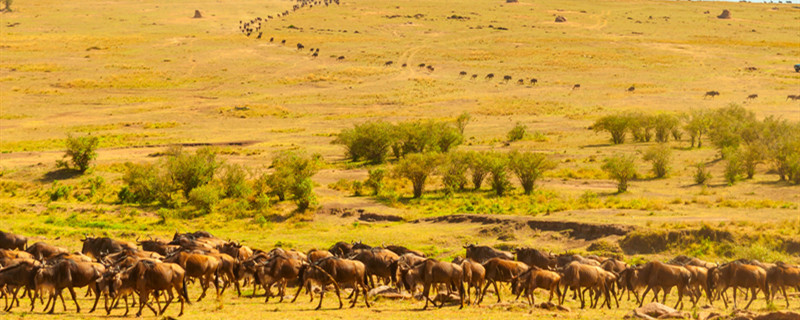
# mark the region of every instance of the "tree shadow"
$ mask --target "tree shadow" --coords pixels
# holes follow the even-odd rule
[[[39,182],[50,183],[56,180],[65,180],[73,178],[81,175],[81,172],[77,170],[65,168],[62,168],[57,170],[45,173],[42,177],[38,179]]]
[[[606,147],[614,145],[610,143],[606,143],[604,144],[593,144],[580,146],[580,148],[593,148]]]
[[[759,181],[755,182],[755,184],[767,186],[783,187],[787,187],[796,186],[787,180],[774,180],[772,181]]]

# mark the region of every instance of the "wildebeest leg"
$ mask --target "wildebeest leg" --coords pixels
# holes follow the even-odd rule
[[[159,315],[163,315],[163,314],[174,298],[173,291],[172,293],[172,288],[168,288],[170,289],[167,289],[167,293],[168,297],[164,306],[163,309],[160,309]]]
[[[426,310],[428,306],[429,301],[435,305],[435,301],[434,303],[428,296],[430,292],[431,283],[428,281],[426,281],[424,285],[423,292],[422,294],[425,299],[425,304],[422,310]]]
[[[666,302],[667,296],[671,290],[671,287],[666,287],[668,288],[664,288],[664,292],[662,300],[662,302],[660,303],[665,304]]]
[[[281,284],[281,288],[279,293],[280,295],[279,303],[281,303],[283,301],[285,294],[285,289],[287,285],[288,281],[284,279]]]
[[[648,285],[645,290],[641,297],[641,300],[639,302],[639,307],[642,307],[643,303],[644,300],[646,296],[651,289],[652,288]],[[655,291],[654,294],[656,294]]]
[[[780,288],[781,292],[786,300],[786,308],[789,309],[789,303],[788,296],[785,289],[785,286],[782,285],[778,288]],[[777,291],[776,289],[775,291]]]
[[[208,278],[204,276],[200,279],[200,283],[203,290],[201,294],[197,300],[197,302],[201,301],[205,296],[208,288]]]
[[[298,287],[298,289],[296,293],[291,301],[293,303],[294,303],[305,285],[306,285],[310,282],[306,281],[304,282],[306,283],[301,283]]]
[[[751,293],[752,293],[749,301],[745,308],[745,310],[747,310],[753,301],[756,299],[757,295],[757,289],[758,288],[754,287],[752,288],[751,289]]]
[[[477,299],[476,304],[477,305],[479,305],[482,301],[488,288],[492,281],[493,280],[488,280],[483,288],[480,293],[480,299]]]
[[[141,316],[143,308],[148,298],[149,292],[143,290],[139,292],[139,309],[137,313],[136,314],[137,317]]]
[[[124,298],[124,302],[126,310],[125,314],[123,316],[127,317],[127,316],[129,312],[129,306],[127,296],[127,294]],[[133,304],[134,306],[136,305],[134,304]]]
[[[360,287],[357,283],[355,284],[354,285],[354,290],[353,288],[354,297],[351,302],[350,308],[353,308],[355,305],[357,301],[359,294],[359,287]],[[365,294],[365,301],[366,299],[366,292]]]
[[[321,290],[320,293],[320,300],[318,305],[315,309],[315,310],[319,310],[321,307],[321,305],[323,300],[324,294],[324,290]]]
[[[679,286],[678,289],[678,300],[675,305],[674,309],[678,309],[678,305],[680,305],[680,309],[678,310],[682,310],[683,308],[683,303],[682,301],[684,288]]]
[[[266,292],[265,297],[266,295],[265,302],[266,304],[271,296],[271,291],[270,289],[273,284],[271,282],[266,285],[265,286]]]
[[[99,286],[96,282],[94,287],[91,286],[91,284],[89,285],[90,289],[93,289],[97,291],[95,294],[95,302],[93,305],[93,306],[89,312],[90,313],[91,313],[95,310],[100,297]]]
[[[501,301],[501,299],[498,286],[496,281],[492,281],[493,285],[494,288],[497,296],[498,303],[502,302]]]

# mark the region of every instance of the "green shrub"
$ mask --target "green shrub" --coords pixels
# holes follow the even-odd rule
[[[726,164],[724,172],[724,177],[728,185],[732,185],[741,179],[741,174],[744,170],[743,160],[740,152],[736,149],[732,147],[728,147],[723,150],[723,156],[726,160]]]
[[[458,116],[456,120],[456,127],[461,135],[463,136],[465,128],[466,128],[471,119],[471,115],[467,112],[465,112]]]
[[[223,195],[227,198],[247,198],[252,192],[252,190],[248,184],[247,177],[248,173],[243,165],[235,164],[228,164],[222,167],[224,169],[220,180],[222,187]]]
[[[358,125],[351,129],[344,129],[332,143],[343,145],[346,149],[347,156],[353,161],[366,160],[372,163],[382,163],[386,160],[386,155],[395,140],[394,134],[395,132],[394,128],[391,124],[384,122],[379,121],[375,122],[368,122]]]
[[[757,165],[763,162],[765,152],[760,144],[748,144],[740,147],[738,151],[740,153],[740,157],[742,161],[742,169],[747,179],[752,179],[755,173]]]
[[[219,201],[220,191],[215,186],[211,185],[202,185],[191,190],[188,196],[188,202],[203,213],[206,214],[211,213],[216,205]]]
[[[281,201],[285,200],[287,194],[292,194],[298,205],[299,210],[302,211],[316,204],[315,196],[313,192],[313,183],[310,178],[318,172],[322,164],[322,157],[318,154],[308,155],[304,152],[300,151],[285,151],[280,153],[274,158],[271,167],[275,170],[266,178],[266,183],[269,187],[271,192],[277,196]]]
[[[670,169],[670,159],[672,151],[668,145],[664,144],[659,144],[653,146],[647,150],[643,157],[644,161],[650,161],[652,164],[652,172],[656,178],[662,178],[666,176]]]
[[[706,169],[706,165],[702,162],[698,162],[698,163],[694,165],[695,169],[694,180],[696,184],[701,185],[706,185],[708,181],[709,180],[710,180],[712,176],[710,172]]]
[[[69,134],[66,143],[67,150],[63,158],[65,159],[69,158],[75,169],[83,173],[89,168],[91,163],[97,156],[96,150],[99,143],[99,138],[90,136],[74,137]],[[57,162],[58,166],[61,167],[68,168],[69,166],[66,161],[62,160]]]
[[[148,164],[135,164],[129,162],[125,164],[125,172],[122,178],[124,186],[118,194],[119,200],[124,203],[135,203],[148,204],[157,201],[162,205],[170,205],[172,197],[171,195],[175,189],[173,184],[166,175],[161,173],[158,165]]]
[[[655,116],[654,120],[655,140],[657,142],[663,143],[668,141],[670,135],[677,130],[679,122],[677,116],[670,114],[660,114]]]
[[[508,154],[493,153],[489,155],[489,171],[491,174],[491,186],[497,196],[503,196],[505,193],[513,188],[509,179],[508,178],[509,162]]]
[[[510,130],[507,135],[508,139],[509,142],[513,142],[515,141],[522,140],[525,136],[528,127],[523,124],[518,122],[515,126],[515,127]]]
[[[425,121],[415,121],[398,123],[395,127],[395,141],[392,147],[393,153],[399,158],[412,153],[443,152],[447,152],[456,146],[462,143],[463,139],[457,128],[450,123],[429,120]]]
[[[543,172],[555,168],[555,164],[547,159],[547,158],[544,154],[529,152],[522,152],[514,151],[510,153],[509,169],[516,175],[520,182],[526,195],[531,194],[537,181]]]
[[[363,184],[361,181],[356,181],[358,180],[352,182],[351,188],[353,192],[353,195],[357,197],[360,196],[362,196],[362,192]]]
[[[404,158],[395,166],[394,171],[395,175],[399,177],[405,178],[411,181],[413,190],[413,198],[419,198],[422,194],[424,190],[424,185],[427,178],[435,172],[442,158],[440,154],[434,153],[415,153],[409,155]]]
[[[764,151],[764,158],[779,176],[781,180],[786,180],[795,181],[800,181],[800,177],[798,177],[797,160],[800,155],[800,123],[790,123],[784,119],[780,119],[771,116],[766,118],[762,121],[761,130],[759,143]]]
[[[629,127],[635,141],[642,142],[650,142],[653,136],[653,131],[655,128],[655,117],[649,115],[638,113],[629,115]]]
[[[605,116],[599,119],[593,124],[592,129],[597,132],[608,131],[611,135],[611,140],[613,144],[622,144],[625,140],[626,133],[629,129],[630,121],[630,116],[619,114],[617,115],[613,115]]]
[[[711,116],[711,124],[709,136],[713,144],[721,151],[730,148],[737,149],[742,143],[753,142],[758,139],[759,125],[754,113],[736,104],[731,104],[729,106],[715,110]],[[727,154],[722,152],[723,157]]]
[[[190,154],[185,152],[179,147],[169,149],[166,162],[167,176],[174,182],[176,187],[183,192],[184,197],[188,197],[189,193],[195,188],[205,185],[211,182],[217,169],[222,165],[216,158],[216,153],[212,148],[206,147],[198,149],[195,154]]]
[[[442,178],[446,194],[451,194],[457,191],[464,190],[467,183],[466,173],[468,168],[468,154],[460,152],[456,152],[454,153],[449,153],[442,165],[440,171],[442,174]]]
[[[102,189],[104,186],[105,181],[103,177],[99,176],[96,177],[92,178],[90,178],[85,180],[84,183],[87,187],[89,190],[89,197],[93,197],[97,194],[98,190]]]
[[[386,170],[382,168],[377,168],[369,170],[368,174],[368,178],[365,182],[364,185],[368,188],[372,189],[373,195],[377,196],[381,191],[383,187],[383,181],[386,174]]]
[[[72,186],[60,184],[58,180],[55,180],[51,186],[47,193],[51,201],[56,201],[62,199],[67,199],[72,191]]]
[[[626,192],[628,187],[628,181],[636,177],[635,161],[635,157],[631,155],[617,155],[605,159],[602,169],[607,172],[610,176],[618,182],[617,188],[619,193]]]
[[[469,170],[471,174],[471,180],[474,186],[474,190],[479,190],[485,178],[489,173],[490,158],[488,152],[482,152],[470,151],[466,156],[467,165]]]
[[[690,135],[692,149],[696,143],[698,148],[702,147],[702,137],[709,132],[712,124],[712,119],[710,113],[703,109],[694,109],[687,115],[686,122],[683,129]]]
[[[310,177],[302,179],[293,189],[294,199],[298,207],[298,211],[304,211],[309,208],[317,205],[317,202],[315,194],[313,191],[313,183]]]

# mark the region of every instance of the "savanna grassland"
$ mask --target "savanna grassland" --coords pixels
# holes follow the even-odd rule
[[[262,39],[242,34],[239,22],[291,10],[292,1],[94,1],[17,0],[0,18],[0,228],[78,251],[82,234],[101,234],[129,240],[150,235],[168,238],[175,232],[204,229],[223,239],[235,239],[253,248],[326,248],[338,240],[404,244],[445,260],[464,253],[463,244],[476,242],[501,248],[527,246],[560,252],[624,253],[626,261],[639,262],[685,254],[715,261],[743,258],[800,263],[800,186],[779,179],[770,161],[760,161],[752,178],[730,184],[725,180],[726,160],[706,136],[700,149],[684,137],[666,142],[671,152],[670,172],[663,178],[655,178],[642,156],[655,141],[612,144],[607,133],[590,129],[603,116],[626,113],[679,115],[737,105],[753,113],[756,119],[781,119],[796,125],[800,120],[800,101],[786,98],[800,93],[800,74],[791,67],[800,61],[800,6],[788,4],[623,0],[607,1],[379,1],[343,0],[340,5],[306,7],[262,23]],[[353,194],[352,181],[364,181],[372,168],[392,168],[396,160],[380,165],[349,161],[342,145],[332,143],[341,131],[370,121],[398,122],[420,120],[450,122],[466,112],[471,116],[457,150],[506,152],[517,150],[544,153],[556,166],[543,174],[532,195],[524,195],[513,177],[514,190],[497,197],[486,183],[482,189],[445,194],[440,174],[429,178],[421,198],[412,198],[411,183],[396,176],[387,177],[388,195]],[[321,155],[321,168],[312,178],[317,204],[304,212],[274,196],[256,209],[225,198],[203,215],[180,199],[170,205],[121,203],[118,198],[128,162],[161,164],[169,146],[179,144],[188,152],[210,145],[220,160],[245,167],[251,180],[266,172],[278,151],[300,150]],[[633,301],[611,311],[576,310],[567,314],[530,308],[518,302],[417,313],[422,302],[377,300],[373,309],[315,311],[307,301],[291,304],[236,297],[229,292],[220,300],[209,299],[187,307],[185,319],[317,318],[404,319],[418,317],[493,319],[524,315],[578,319],[620,318],[633,307]],[[86,174],[57,167],[68,135],[99,137],[98,156]],[[623,225],[634,230],[624,235],[577,235],[569,230],[548,230],[514,227],[515,218],[541,221]],[[619,154],[635,156],[637,176],[623,194],[602,166],[604,159]],[[503,218],[501,223],[433,222],[422,219],[456,214],[492,215]],[[358,211],[401,216],[400,222],[369,222],[330,213]],[[71,310],[54,316],[24,313],[25,303],[12,314],[20,318],[93,318],[101,315],[76,314]],[[524,139],[508,143],[506,134],[518,123],[528,128]],[[696,163],[704,163],[712,176],[706,184],[695,183]],[[782,300],[769,307],[761,298],[751,309],[785,309]],[[717,19],[724,8],[730,10],[732,19]],[[800,301],[795,294],[790,310],[800,310]],[[325,307],[336,307],[329,294]],[[721,93],[716,97],[703,96],[711,90]],[[314,58],[308,48],[320,49]],[[197,9],[204,17],[191,18]]]

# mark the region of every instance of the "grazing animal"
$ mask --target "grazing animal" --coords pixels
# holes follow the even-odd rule
[[[281,41],[281,44],[285,44],[286,42],[285,38],[284,40]]]
[[[11,250],[15,249],[23,251],[26,249],[27,242],[27,238],[21,235],[13,234],[14,233],[0,231],[0,248],[3,249],[11,249]]]
[[[139,261],[132,267],[119,273],[119,284],[127,283],[138,290],[139,296],[139,309],[135,316],[140,316],[145,305],[153,311],[156,316],[162,315],[174,298],[173,289],[178,293],[178,298],[181,303],[181,309],[178,316],[183,315],[184,307],[184,303],[190,303],[187,292],[185,270],[177,264],[171,263],[163,263],[151,260],[144,259]],[[148,303],[150,295],[155,291],[166,292],[168,296],[167,301],[163,308],[157,311]]]
[[[393,252],[399,256],[401,256],[408,253],[414,254],[420,257],[426,257],[426,255],[422,252],[417,250],[409,249],[403,246],[395,245],[385,245],[384,248]]]
[[[100,260],[106,255],[120,252],[124,250],[137,251],[138,249],[135,243],[125,242],[116,240],[106,237],[97,238],[91,237],[86,237],[81,240],[83,243],[81,253]]]
[[[587,265],[575,261],[570,263],[563,269],[561,281],[565,287],[564,293],[561,297],[563,305],[563,300],[566,295],[567,288],[571,289],[576,292],[580,299],[581,303],[581,308],[585,308],[586,305],[584,295],[585,290],[581,290],[581,288],[590,288],[590,294],[595,294],[594,302],[590,300],[590,307],[594,308],[599,300],[601,292],[604,296],[605,300],[601,306],[606,305],[611,308],[609,289],[607,285],[605,274],[606,271],[599,267],[595,266]]]
[[[785,100],[798,100],[800,96],[800,95],[787,95],[787,99]]]
[[[431,286],[439,283],[444,284],[451,288],[455,287],[458,290],[460,299],[460,309],[463,309],[464,300],[463,271],[462,267],[453,263],[435,260],[429,258],[411,267],[412,269],[416,269],[424,286],[422,294],[426,301],[422,310],[426,310],[428,306],[428,301],[436,305],[435,301],[431,300],[429,296]],[[438,307],[441,308],[444,304],[443,300]]]
[[[60,253],[67,253],[69,252],[65,249],[51,245],[41,242],[37,242],[27,247],[26,252],[30,253],[36,260],[43,261],[52,257]]]
[[[572,90],[580,89],[581,87],[581,85],[579,84],[575,84],[574,86],[573,84]]]
[[[704,95],[704,99],[708,97],[714,98],[715,97],[720,95],[721,94],[717,91],[707,91]]]
[[[524,79],[518,79],[517,83],[520,85],[523,85],[524,83]]]
[[[789,302],[785,287],[793,287],[797,288],[800,287],[800,268],[786,264],[782,262],[778,262],[775,267],[770,269],[767,273],[767,281],[770,286],[770,291],[774,296],[779,290],[786,300],[787,310],[789,307]]]
[[[646,264],[639,269],[639,275],[646,286],[646,288],[640,300],[640,307],[641,307],[648,292],[653,289],[654,296],[653,301],[657,301],[657,293],[656,288],[660,289],[664,291],[664,296],[662,300],[662,304],[666,303],[666,297],[672,287],[678,287],[678,300],[673,308],[683,307],[682,297],[690,285],[692,274],[689,270],[681,266],[668,265],[658,261],[653,261]],[[694,305],[696,305],[696,301],[691,290],[687,291]]]
[[[744,309],[748,309],[750,305],[757,297],[757,290],[761,290],[765,294],[765,299],[769,304],[770,296],[769,289],[767,285],[767,272],[762,268],[757,266],[744,264],[737,262],[731,262],[708,270],[707,285],[710,290],[717,290],[717,295],[721,296],[729,287],[733,287],[733,292],[734,308],[737,308],[736,292],[738,287],[747,288],[751,288],[751,293],[750,300]],[[727,308],[727,300],[722,297],[726,308]]]
[[[460,77],[463,77],[467,75],[467,72],[465,71],[461,71],[459,74]]]
[[[512,280],[512,293],[516,294],[518,298],[523,292],[532,307],[535,303],[535,299],[533,296],[535,289],[540,288],[551,291],[548,302],[551,302],[555,293],[556,301],[560,303],[562,294],[559,288],[561,279],[561,276],[557,273],[533,266],[519,275]]]
[[[417,66],[421,68],[422,68],[426,66],[426,64],[425,63],[421,63]]]
[[[274,41],[274,37],[270,37],[269,42],[273,42]]]
[[[344,56],[340,56],[336,59],[341,61],[345,59],[345,57]]]
[[[393,61],[388,61],[384,63],[384,66],[391,66],[393,63]]]
[[[549,253],[532,248],[518,248],[513,251],[516,256],[516,260],[524,263],[530,266],[535,266],[542,269],[555,269],[557,265],[556,257],[551,253]]]
[[[202,254],[190,253],[180,251],[165,258],[163,262],[175,263],[185,270],[185,277],[199,279],[203,290],[197,301],[201,301],[205,296],[210,282],[214,285],[218,298],[220,295],[219,286],[217,280],[218,276],[217,272],[221,263],[218,258]]]
[[[478,304],[482,301],[489,286],[490,285],[494,285],[495,293],[497,295],[498,303],[501,302],[501,299],[497,282],[510,282],[517,276],[528,269],[527,265],[521,262],[509,260],[501,258],[493,258],[483,263],[486,273],[485,278],[487,282],[482,290],[480,300],[476,303]]]
[[[471,79],[477,79],[478,75],[479,74],[472,74]]]
[[[494,74],[492,73],[490,73],[486,75],[485,78],[486,80],[490,80],[494,78]]]
[[[512,77],[509,75],[505,75],[503,78],[504,82],[506,82],[506,83],[510,81],[511,79],[512,81]]]
[[[80,313],[80,306],[77,301],[74,289],[90,285],[94,285],[105,270],[102,264],[87,262],[77,262],[69,259],[65,259],[56,264],[43,267],[37,270],[33,281],[36,291],[32,300],[31,311],[34,309],[34,303],[39,291],[44,288],[49,288],[50,294],[45,309],[50,306],[48,313],[53,314],[58,297],[60,297],[63,289],[68,289],[75,304],[77,312]],[[96,297],[95,302],[90,312],[94,311],[99,300],[100,293],[96,291],[94,293]],[[96,286],[90,286],[90,290],[96,290]],[[52,306],[49,304],[52,300]]]
[[[348,259],[353,260],[360,261],[365,265],[366,271],[366,275],[371,287],[375,287],[372,275],[379,277],[377,278],[390,279],[396,282],[395,275],[391,267],[393,263],[399,259],[399,255],[389,250],[381,248],[372,248],[370,249],[363,249],[355,250]]]
[[[534,78],[530,79],[529,83],[532,85],[536,85],[538,83],[538,79]]]
[[[635,86],[631,85],[633,86],[631,86],[626,90],[629,92],[634,92],[635,90]]]
[[[800,64],[796,64],[795,63],[794,68],[796,72],[800,72]]]
[[[297,50],[301,50],[305,48],[304,45],[300,44],[302,43],[297,43]]]
[[[403,68],[407,67],[407,63],[403,63],[402,66]]]
[[[470,244],[462,247],[466,249],[466,258],[472,259],[479,263],[484,263],[493,258],[499,258],[509,260],[513,260],[513,255],[509,252],[497,250],[487,246],[478,246],[475,244]]]
[[[331,252],[322,250],[312,249],[311,248],[306,255],[309,263],[314,263],[321,259],[334,256]]]
[[[288,282],[297,279],[299,275],[301,267],[303,266],[303,261],[295,259],[283,254],[278,254],[260,267],[257,273],[259,281],[266,291],[265,303],[268,302],[271,295],[270,289],[274,283],[279,283],[279,294],[280,298],[279,302],[282,302],[285,295],[285,288]]]
[[[370,307],[367,297],[367,287],[364,280],[366,275],[365,265],[359,261],[343,259],[336,257],[328,257],[320,260],[313,264],[302,266],[300,272],[300,284],[292,302],[294,302],[299,295],[300,291],[310,281],[316,282],[324,288],[327,284],[333,284],[339,301],[339,309],[343,307],[339,288],[343,285],[351,286],[354,290],[354,298],[352,299],[350,307],[354,307],[359,295],[359,288],[362,289],[366,306]],[[320,309],[324,296],[325,290],[320,290],[320,300],[316,310]]]
[[[485,283],[485,277],[486,271],[484,267],[480,264],[471,259],[465,259],[458,257],[453,260],[453,263],[460,265],[463,271],[463,282],[467,284],[466,293],[467,303],[472,304],[470,296],[470,289],[475,287],[475,302],[476,304],[481,294],[481,289]]]
[[[752,100],[758,98],[758,94],[751,94],[747,96],[748,101],[749,100]]]
[[[19,304],[17,297],[17,294],[20,288],[27,287],[31,284],[37,271],[41,264],[38,261],[29,259],[19,259],[14,261],[14,263],[1,269],[0,270],[0,288],[3,288],[11,294],[11,304],[8,303],[8,297],[6,294],[6,304],[4,310],[7,312],[11,310],[15,301]],[[32,305],[34,302],[32,299]]]
[[[353,247],[351,243],[343,242],[336,242],[329,250],[329,252],[333,254],[334,256],[339,257],[344,257],[349,256],[353,248]]]

